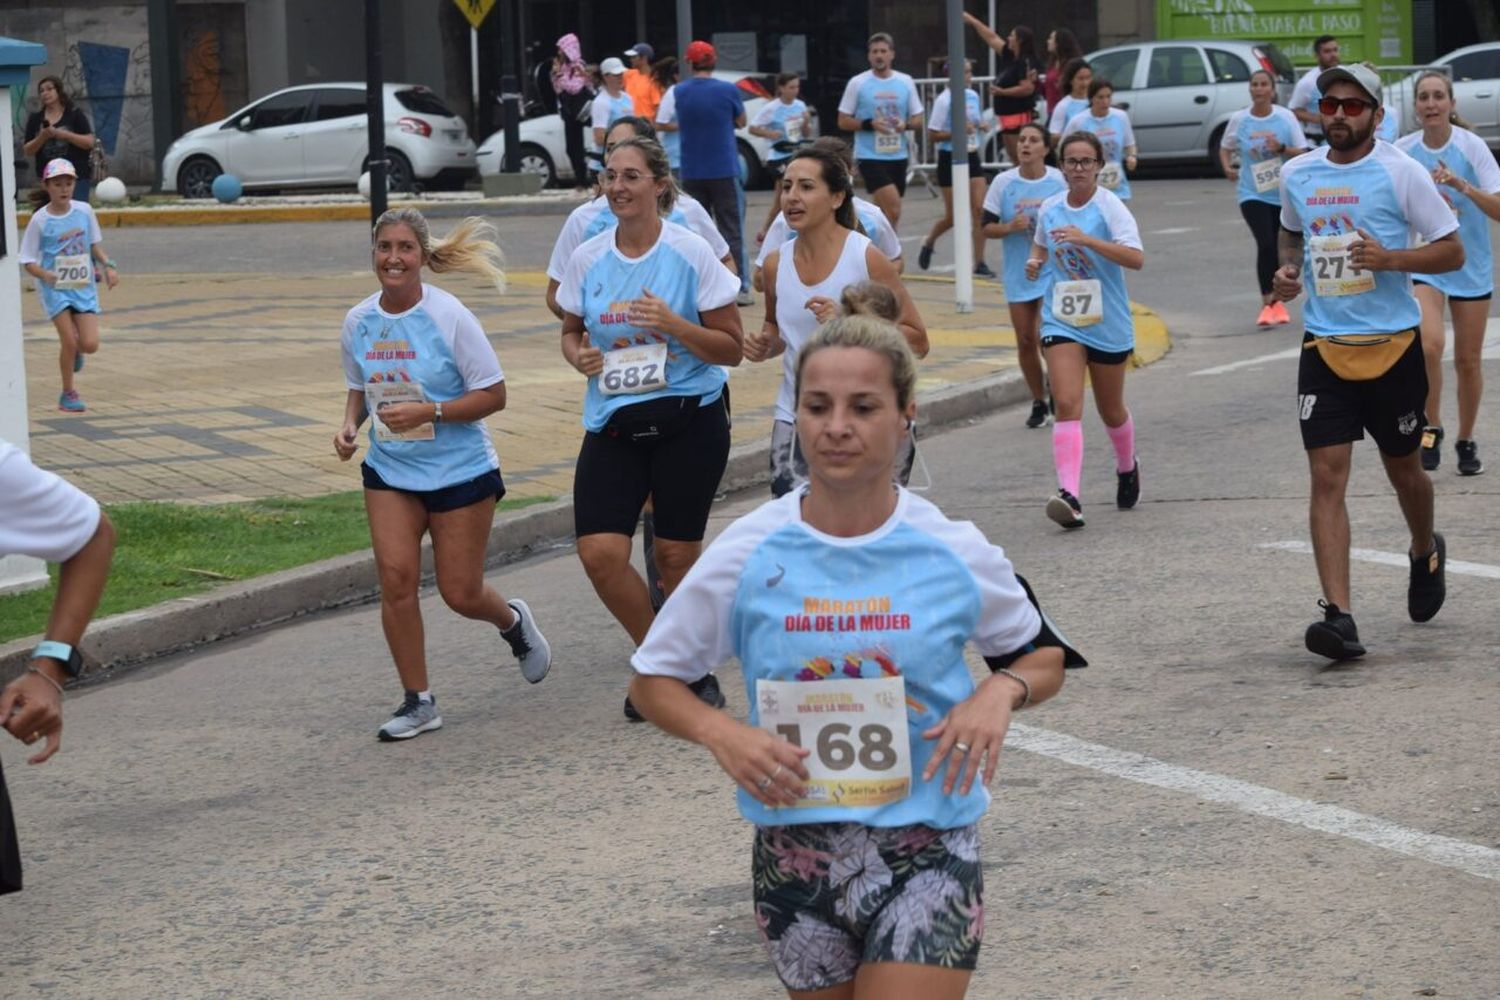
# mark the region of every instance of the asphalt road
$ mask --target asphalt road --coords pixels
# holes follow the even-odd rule
[[[989,922],[972,997],[1494,997],[1500,994],[1500,798],[1493,756],[1500,725],[1500,530],[1494,519],[1499,478],[1458,479],[1449,454],[1434,480],[1451,559],[1448,605],[1425,626],[1405,620],[1405,568],[1377,561],[1407,548],[1399,513],[1370,444],[1357,448],[1349,501],[1354,530],[1354,610],[1370,655],[1333,668],[1301,648],[1319,590],[1306,542],[1306,474],[1294,417],[1294,331],[1256,332],[1251,246],[1226,184],[1143,181],[1137,203],[1149,259],[1130,292],[1166,317],[1176,345],[1164,361],[1131,374],[1127,392],[1139,429],[1144,501],[1131,513],[1113,510],[1110,450],[1096,417],[1086,419],[1085,530],[1065,535],[1041,513],[1052,484],[1049,439],[1012,410],[923,442],[935,502],[1000,542],[1092,664],[1014,731],[984,830]],[[378,745],[373,731],[400,698],[373,606],[343,611],[169,660],[69,699],[63,752],[40,769],[3,748],[29,866],[27,892],[0,905],[0,996],[438,996],[764,998],[781,995],[759,944],[749,905],[749,830],[735,814],[730,785],[706,753],[620,718],[630,643],[597,604],[569,550],[506,569],[497,585],[530,601],[557,650],[552,676],[533,689],[502,658],[494,636],[426,599],[428,645],[447,728],[404,745]],[[221,240],[228,254],[284,245],[311,269],[354,266],[342,234],[282,224],[218,234],[120,231],[118,243],[190,254],[195,240]],[[534,266],[550,238],[521,228],[506,237],[514,266]],[[715,529],[762,498],[732,497],[715,517]],[[744,688],[726,671],[731,712],[744,713]],[[925,204],[912,198],[906,236],[917,233]],[[1477,436],[1500,441],[1494,405]]]

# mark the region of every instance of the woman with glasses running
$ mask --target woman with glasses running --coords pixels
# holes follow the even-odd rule
[[[1459,124],[1450,79],[1443,73],[1425,72],[1415,83],[1415,107],[1422,129],[1399,139],[1395,145],[1429,169],[1440,193],[1457,214],[1466,258],[1462,269],[1439,274],[1413,274],[1414,291],[1422,311],[1420,333],[1428,379],[1425,428],[1421,446],[1423,468],[1431,472],[1440,466],[1443,431],[1441,415],[1442,361],[1445,345],[1443,310],[1446,301],[1454,331],[1454,357],[1458,403],[1457,471],[1464,476],[1480,475],[1484,468],[1473,436],[1483,389],[1481,355],[1493,286],[1493,257],[1489,220],[1500,220],[1500,168],[1482,139]]]
[[[1132,312],[1124,281],[1123,269],[1140,270],[1145,259],[1137,224],[1121,200],[1097,182],[1106,153],[1097,135],[1080,131],[1064,138],[1059,153],[1068,190],[1050,198],[1040,209],[1026,277],[1033,282],[1045,276],[1047,291],[1042,300],[1042,343],[1057,413],[1053,431],[1053,453],[1060,489],[1046,504],[1046,515],[1067,530],[1084,526],[1080,496],[1083,455],[1082,405],[1086,374],[1092,383],[1096,408],[1106,427],[1116,458],[1118,509],[1134,508],[1140,496],[1139,464],[1135,452],[1135,426],[1124,400],[1125,373],[1135,344]]]
[[[1226,179],[1236,184],[1239,207],[1257,245],[1256,269],[1262,304],[1256,323],[1261,327],[1284,325],[1291,321],[1285,307],[1272,290],[1272,276],[1280,265],[1278,246],[1280,227],[1281,192],[1280,173],[1283,162],[1310,148],[1298,120],[1289,109],[1275,104],[1276,86],[1274,77],[1266,70],[1256,70],[1248,80],[1253,104],[1232,114],[1224,130],[1219,155]],[[1238,153],[1239,166],[1233,163]]]

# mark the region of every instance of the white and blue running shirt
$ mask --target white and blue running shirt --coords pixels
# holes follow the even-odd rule
[[[592,346],[606,352],[636,346],[666,344],[666,388],[645,393],[609,395],[600,392],[598,376],[589,377],[583,410],[583,426],[591,432],[601,431],[615,412],[625,406],[668,396],[701,396],[701,406],[719,399],[727,377],[722,367],[703,361],[672,335],[632,325],[628,319],[630,304],[648,290],[663,301],[673,312],[694,324],[699,324],[701,313],[732,304],[738,296],[741,281],[716,258],[705,240],[676,223],[664,221],[657,243],[640,258],[628,258],[615,246],[619,227],[612,227],[582,244],[568,262],[557,295],[558,304],[567,312],[582,318]]]
[[[1289,109],[1273,104],[1267,117],[1256,117],[1248,107],[1234,112],[1226,125],[1221,141],[1221,148],[1240,155],[1239,178],[1237,184],[1238,202],[1259,201],[1274,205],[1280,205],[1280,183],[1257,183],[1253,164],[1282,159],[1282,154],[1268,152],[1268,141],[1273,139],[1287,149],[1307,149],[1309,143],[1295,115]]]
[[[850,79],[838,107],[838,113],[850,115],[862,123],[867,120],[884,121],[893,127],[903,130],[892,136],[881,137],[879,133],[861,128],[855,132],[855,155],[857,159],[882,160],[906,160],[909,152],[908,133],[904,130],[910,118],[921,115],[923,110],[914,80],[907,74],[895,70],[883,78],[876,76],[873,70],[867,70]]]
[[[771,810],[740,790],[737,803],[744,818],[759,825],[850,822],[882,828],[918,824],[947,830],[973,823],[987,810],[991,797],[981,781],[966,795],[942,793],[943,772],[929,782],[921,778],[937,742],[921,735],[976,690],[963,654],[970,641],[983,656],[1001,656],[1024,650],[1042,631],[1042,618],[1025,594],[1005,554],[969,522],[952,521],[928,501],[900,488],[894,512],[878,529],[857,537],[832,537],[802,522],[805,487],[764,505],[730,525],[699,558],[657,618],[631,662],[637,673],[694,682],[732,657],[739,657],[746,687],[750,726],[759,725],[761,706],[756,687],[763,680],[817,684],[826,680],[904,678],[912,789],[907,797],[878,806],[815,806]]]
[[[554,246],[546,272],[550,279],[561,282],[568,262],[582,243],[619,224],[618,219],[610,208],[607,197],[601,195],[573,210],[569,215]],[[664,219],[683,226],[703,238],[720,260],[729,254],[729,248],[712,219],[700,203],[680,190],[673,209]]]
[[[1296,83],[1287,105],[1289,109],[1295,111],[1299,110],[1311,113],[1316,119],[1319,115],[1318,104],[1321,98],[1321,93],[1317,86],[1317,81],[1324,70],[1318,65],[1308,70]],[[1320,123],[1303,124],[1304,133],[1310,138],[1322,139],[1323,135]]]
[[[426,401],[446,402],[505,380],[500,364],[476,316],[451,293],[424,283],[419,303],[401,314],[388,314],[379,305],[380,293],[376,292],[347,312],[340,341],[347,389],[367,392],[372,384],[393,382],[419,385]],[[463,483],[499,467],[498,459],[485,421],[435,423],[433,440],[377,441],[372,417],[366,462],[389,486],[408,491],[431,491]]]
[[[679,130],[662,130],[658,129],[657,137],[668,155],[669,166],[675,171],[681,171],[681,134]],[[675,84],[665,91],[657,109],[655,124],[676,124],[676,105]]]
[[[1383,105],[1384,116],[1376,132],[1377,139],[1392,143],[1396,143],[1400,134],[1400,114],[1392,105]]]
[[[1459,229],[1459,221],[1421,164],[1392,145],[1376,141],[1370,154],[1349,165],[1330,162],[1328,147],[1319,147],[1287,162],[1282,169],[1282,227],[1304,235],[1305,247],[1302,280],[1307,297],[1303,320],[1306,331],[1318,336],[1398,332],[1419,326],[1420,308],[1412,292],[1410,274],[1397,271],[1351,271],[1342,244],[1362,228],[1387,249],[1409,249],[1411,233],[1431,242]],[[1318,294],[1318,280],[1362,279],[1373,274],[1373,289],[1341,294]]]
[[[1124,279],[1124,268],[1085,247],[1055,244],[1052,233],[1061,228],[1071,225],[1100,240],[1136,249],[1143,249],[1137,223],[1122,201],[1109,191],[1099,186],[1089,201],[1079,208],[1069,206],[1066,191],[1049,198],[1040,208],[1033,242],[1047,251],[1047,259],[1040,276],[1046,288],[1042,297],[1042,336],[1059,335],[1106,353],[1133,350],[1135,342],[1133,316]],[[1095,323],[1077,326],[1054,312],[1054,286],[1059,282],[1083,282],[1097,280],[1100,284],[1102,317]]]
[[[873,203],[861,198],[854,197],[855,212],[867,237],[883,255],[894,262],[902,258],[903,250],[899,237],[891,226],[885,214]],[[768,255],[797,237],[797,233],[788,226],[783,213],[778,213],[768,230],[754,263],[755,268],[763,268]]]
[[[62,215],[54,215],[46,205],[34,211],[23,236],[19,254],[19,262],[36,264],[45,270],[56,272],[58,257],[82,257],[89,273],[83,288],[58,289],[37,278],[35,284],[40,300],[49,320],[68,308],[80,313],[98,313],[100,308],[92,257],[93,245],[102,242],[102,233],[93,210],[87,202],[70,200],[70,209]]]
[[[1078,115],[1069,121],[1065,130],[1067,134],[1077,131],[1085,131],[1094,134],[1103,146],[1105,162],[1100,171],[1100,186],[1109,190],[1124,202],[1131,198],[1130,182],[1124,167],[1124,149],[1137,144],[1130,121],[1126,113],[1118,108],[1111,108],[1103,118],[1096,118],[1090,110]],[[1111,178],[1111,167],[1118,180]],[[1057,156],[1062,155],[1060,148]]]
[[[928,128],[946,132],[951,128],[951,88],[945,88],[935,99],[931,116],[927,121]],[[967,122],[975,127],[975,133],[966,135],[964,145],[966,152],[972,141],[974,151],[978,150],[979,130],[981,123],[981,108],[978,94],[970,88],[965,88],[965,113]],[[936,143],[937,151],[952,152],[953,145],[951,139]]]
[[[998,174],[990,186],[983,202],[983,211],[992,214],[1002,222],[1010,222],[1021,215],[1027,216],[1032,223],[1026,230],[1009,234],[1001,239],[1003,283],[1007,300],[1011,302],[1029,302],[1041,298],[1046,292],[1047,284],[1045,268],[1034,283],[1026,278],[1025,268],[1036,231],[1038,214],[1041,207],[1052,196],[1066,191],[1066,182],[1060,170],[1046,166],[1043,177],[1032,180],[1022,177],[1019,170],[1008,170]]]
[[[1489,218],[1470,197],[1449,186],[1438,184],[1436,190],[1457,216],[1459,224],[1459,237],[1465,248],[1465,263],[1460,270],[1438,274],[1425,274],[1418,277],[1421,282],[1430,284],[1447,295],[1475,298],[1493,294],[1493,254]],[[1447,144],[1436,150],[1429,149],[1424,142],[1421,130],[1402,137],[1395,145],[1431,172],[1444,163],[1453,174],[1461,177],[1476,189],[1491,194],[1500,194],[1500,168],[1484,141],[1471,131],[1454,126]]]
[[[750,124],[756,127],[773,129],[779,133],[779,141],[798,143],[810,138],[806,133],[806,123],[807,105],[799,98],[789,103],[778,98],[763,104]],[[793,155],[792,151],[779,152],[772,148],[769,158],[773,161],[785,160]]]
[[[1048,128],[1049,133],[1058,137],[1062,136],[1069,122],[1079,114],[1087,113],[1090,109],[1090,103],[1087,98],[1076,98],[1068,96],[1061,98],[1055,107],[1049,121]]]

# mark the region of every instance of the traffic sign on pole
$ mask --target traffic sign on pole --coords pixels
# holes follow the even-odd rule
[[[495,5],[496,0],[453,0],[474,29],[478,30]]]

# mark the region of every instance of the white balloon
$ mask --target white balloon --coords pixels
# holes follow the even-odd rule
[[[124,202],[127,197],[127,190],[123,181],[117,177],[107,177],[94,186],[94,193],[99,201],[112,204]]]
[[[357,184],[358,193],[363,197],[368,200],[370,196],[371,186],[370,172],[366,171],[359,177]]]

